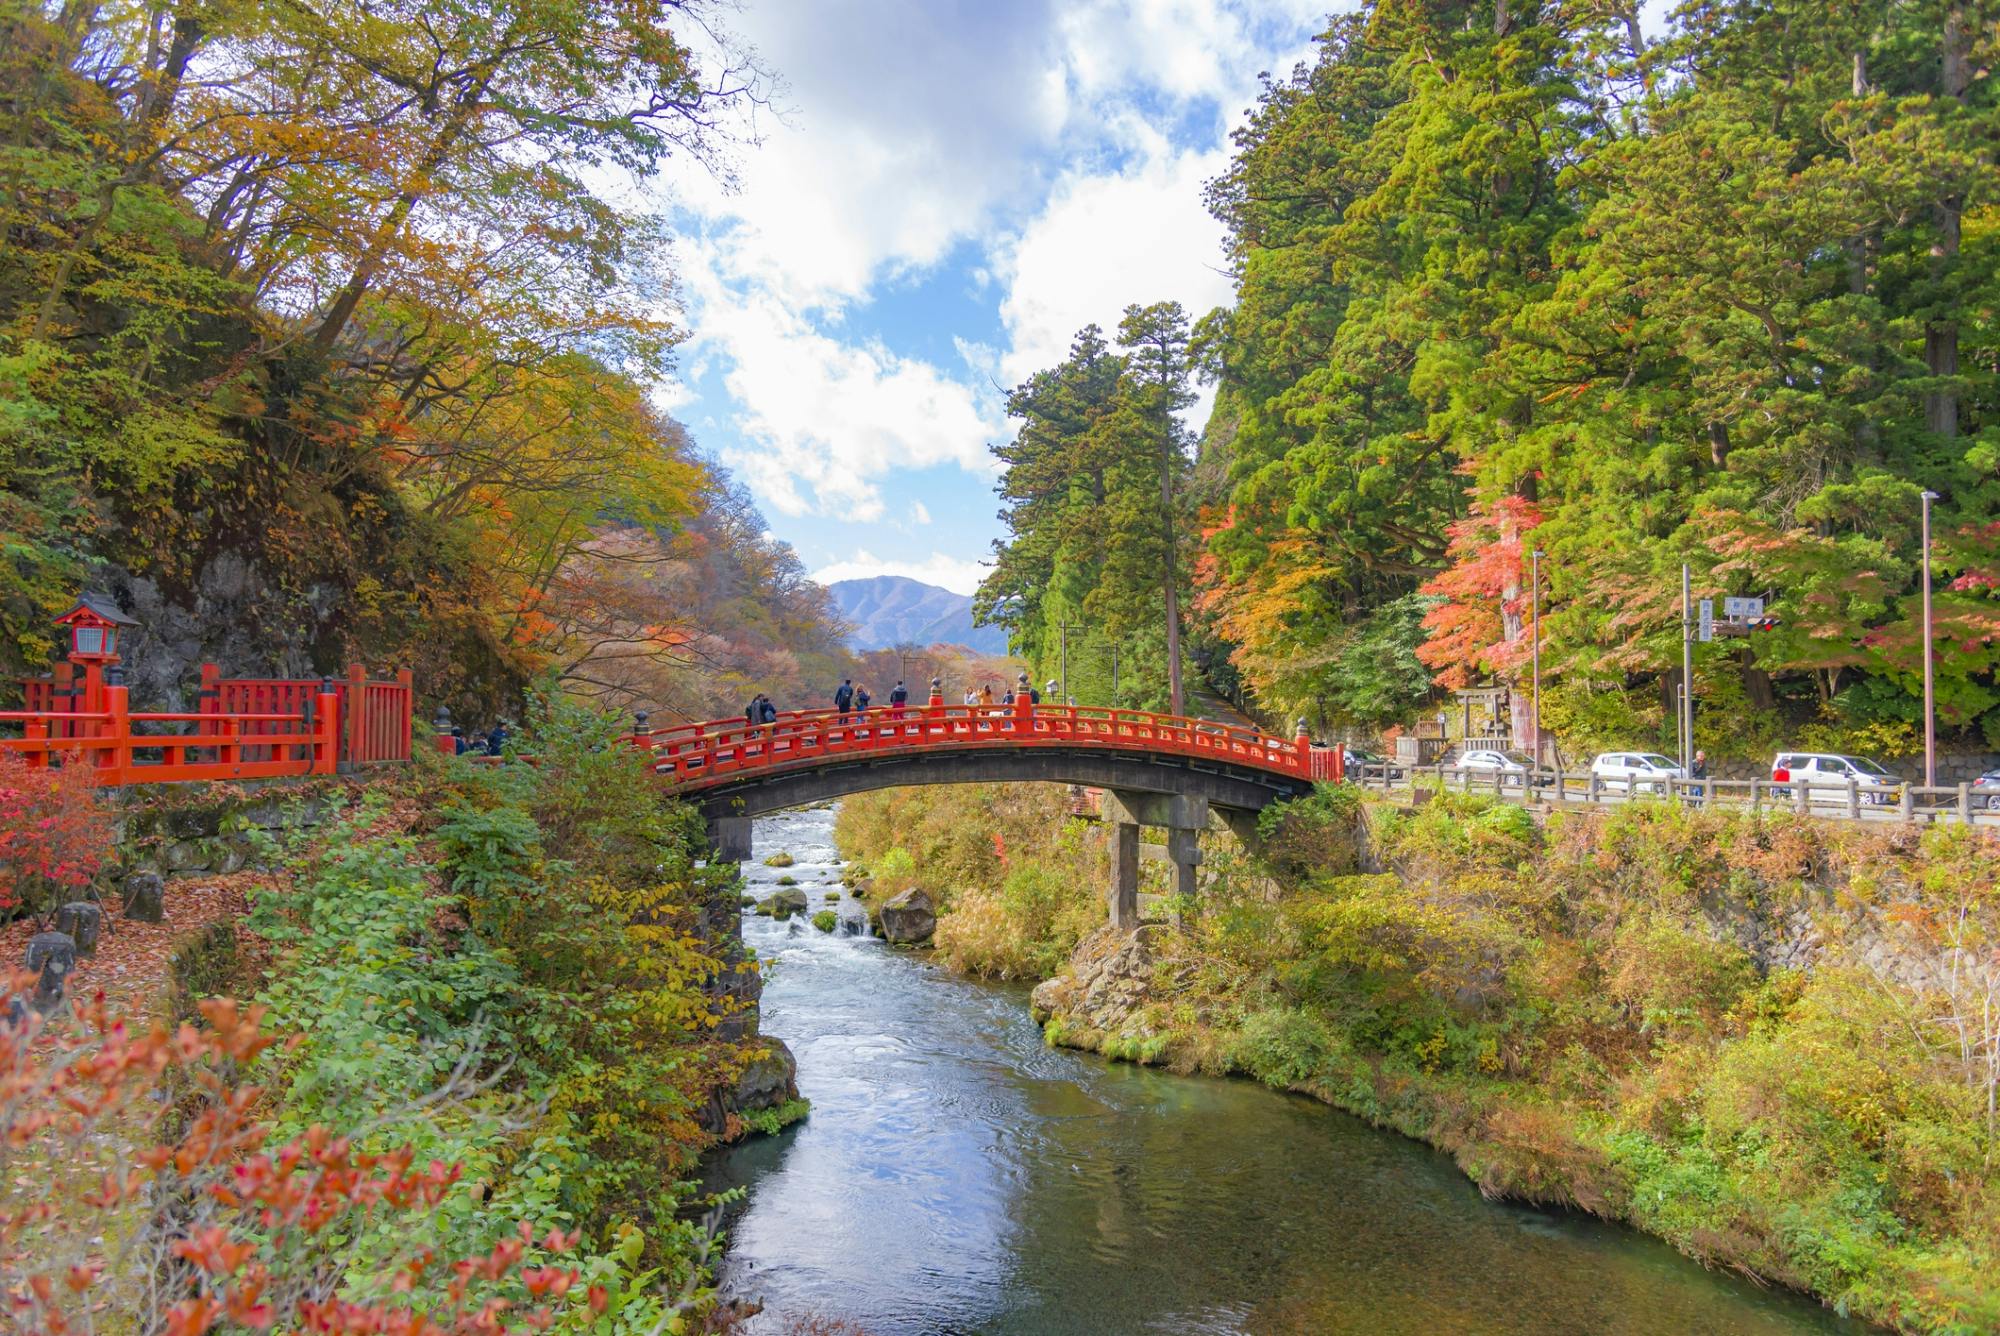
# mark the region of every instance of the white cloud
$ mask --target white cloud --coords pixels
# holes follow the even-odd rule
[[[1232,282],[1223,268],[1223,228],[1203,209],[1201,186],[1226,164],[1223,150],[1177,152],[1160,145],[1158,151],[1115,173],[1074,173],[1065,177],[1043,210],[1006,247],[1003,267],[1007,289],[999,309],[1011,343],[1001,362],[1005,381],[1012,385],[1064,358],[1076,331],[1091,321],[1102,325],[1111,340],[1125,305],[1178,299],[1192,319],[1233,298]]]
[[[1179,299],[1193,317],[1230,298],[1217,225],[1202,209],[1201,186],[1226,164],[1225,130],[1255,95],[1258,71],[1290,67],[1326,0],[1014,0],[1002,5],[935,4],[935,0],[759,0],[734,17],[738,34],[784,82],[779,117],[758,124],[761,142],[740,152],[734,192],[699,174],[681,178],[676,202],[696,224],[678,250],[692,340],[683,353],[690,379],[723,386],[731,403],[698,402],[728,425],[717,451],[771,510],[873,523],[888,513],[881,484],[889,471],[954,464],[985,482],[996,465],[986,447],[1008,432],[999,390],[1063,356],[1077,327],[1094,320],[1112,332],[1126,303]],[[949,329],[958,363],[933,362],[852,332],[855,314],[891,284],[955,263],[981,306],[997,302],[1005,348]]]
[[[895,353],[878,343],[848,343],[824,332],[767,290],[744,293],[730,288],[712,265],[712,247],[690,247],[689,287],[702,294],[698,346],[724,355],[723,382],[740,412],[734,423],[746,445],[721,449],[724,459],[762,501],[787,514],[826,513],[861,522],[878,521],[885,511],[878,484],[888,471],[954,464],[984,478],[996,465],[987,447],[1004,429],[992,392],[952,378],[927,362]]]
[[[880,558],[865,550],[858,550],[851,558],[830,564],[812,573],[812,579],[824,585],[844,580],[872,578],[883,575],[898,575],[962,594],[971,594],[990,568],[982,562],[962,560],[936,551],[924,559],[912,561]]]
[[[911,502],[910,513],[911,523],[921,526],[928,525],[933,521],[928,509],[920,499]]]

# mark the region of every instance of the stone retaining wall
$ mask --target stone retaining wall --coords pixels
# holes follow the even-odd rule
[[[118,804],[119,880],[136,871],[154,871],[168,876],[193,873],[229,874],[255,864],[270,841],[318,825],[353,797],[353,786],[343,780],[326,779],[309,781],[277,780],[159,786],[127,789],[112,800]]]

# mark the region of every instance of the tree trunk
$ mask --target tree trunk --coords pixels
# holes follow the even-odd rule
[[[1940,94],[1947,102],[1962,102],[1970,77],[1969,54],[1971,27],[1966,4],[1961,0],[1948,6],[1943,27]],[[1940,199],[1935,206],[1937,237],[1931,249],[1932,273],[1946,279],[1955,266],[1960,246],[1962,200],[1953,194]],[[1925,330],[1925,358],[1928,372],[1934,379],[1958,376],[1958,324],[1947,311],[1928,323]],[[1957,392],[1951,387],[1939,387],[1924,394],[1925,426],[1930,431],[1946,438],[1956,437],[1958,424]]]

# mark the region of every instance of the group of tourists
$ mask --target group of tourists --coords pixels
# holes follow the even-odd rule
[[[1016,684],[997,697],[990,682],[965,693],[964,702],[968,707],[1012,707],[1022,698],[1039,705],[1043,695],[1029,683],[1026,673],[1021,673]],[[873,701],[869,690],[845,677],[832,693],[832,703],[841,723],[845,724],[865,717]],[[749,701],[744,712],[745,724],[753,728],[777,723],[779,710],[767,694],[760,692]],[[905,681],[897,680],[888,695],[889,718],[902,718],[906,712],[910,693]],[[934,678],[932,685],[934,693],[938,685]],[[1052,680],[1050,690],[1056,689]]]
[[[461,727],[454,725],[451,730],[454,755],[484,755],[499,756],[503,755],[511,735],[507,719],[502,719],[485,735],[468,738]]]

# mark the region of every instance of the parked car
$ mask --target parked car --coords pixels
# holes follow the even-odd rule
[[[1600,754],[1592,760],[1590,771],[1598,780],[1601,789],[1612,792],[1664,793],[1668,791],[1668,780],[1682,780],[1687,778],[1686,771],[1671,759],[1655,753],[1620,752]]]
[[[1886,807],[1900,800],[1902,780],[1871,759],[1843,754],[1792,752],[1778,754],[1774,759],[1771,778],[1775,785],[1802,783],[1808,786],[1808,802],[1825,804],[1844,803],[1850,781],[1858,789],[1863,804]],[[1781,797],[1790,798],[1793,791],[1788,787],[1774,791]]]
[[[1345,774],[1357,778],[1367,776],[1371,778],[1385,777],[1392,779],[1401,777],[1399,771],[1380,755],[1352,746],[1343,748],[1343,765]]]
[[[1504,786],[1523,786],[1536,767],[1532,758],[1524,752],[1509,749],[1475,748],[1462,752],[1455,765],[1462,770],[1475,772],[1474,782],[1496,771],[1499,775]]]
[[[1977,805],[1987,810],[2000,809],[2000,768],[1982,773],[1971,784],[1971,788],[1977,792]]]

